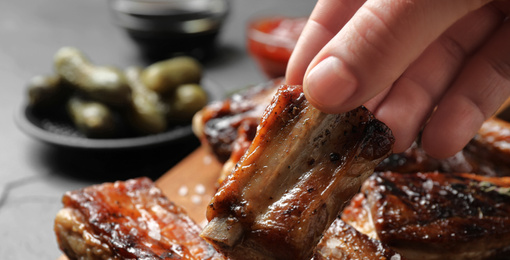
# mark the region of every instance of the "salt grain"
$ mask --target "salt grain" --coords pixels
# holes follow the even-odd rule
[[[211,156],[205,156],[204,155],[203,160],[204,165],[208,165],[211,164],[212,160]]]
[[[186,196],[188,193],[188,187],[186,186],[181,186],[178,191],[178,194],[181,196]]]
[[[206,190],[204,185],[201,184],[197,184],[195,187],[195,192],[200,195],[201,195],[205,194],[205,190]]]
[[[197,205],[201,203],[202,201],[202,200],[201,196],[197,195],[195,195],[191,196],[191,198],[192,203],[193,203]]]

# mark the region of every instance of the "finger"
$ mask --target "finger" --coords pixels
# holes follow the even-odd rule
[[[413,142],[440,98],[457,75],[462,65],[469,56],[482,45],[485,41],[498,27],[502,23],[504,16],[500,11],[495,9],[492,5],[487,5],[462,18],[452,26],[427,48],[423,54],[411,65],[395,83],[386,97],[377,107],[374,113],[378,119],[386,123],[392,130],[396,140],[394,147],[394,152],[401,152],[408,148]]]
[[[377,1],[367,1],[340,31],[315,57],[307,70],[304,82],[304,89],[308,99],[313,105],[326,112],[339,113],[352,109],[364,103],[397,80],[407,67],[425,50],[427,46],[456,21],[471,11],[477,9],[490,0],[483,1],[453,0],[448,1],[438,0],[413,0],[381,0]]]
[[[304,29],[289,60],[286,72],[286,84],[302,84],[304,75],[307,68],[312,59],[327,42],[343,27],[356,11],[363,3],[363,1],[355,0],[343,0],[337,1],[323,0],[319,0],[316,5]]]
[[[423,148],[432,156],[442,158],[450,156],[464,147],[475,134],[485,120],[491,116],[497,109],[510,95],[510,51],[508,47],[510,43],[510,24],[507,19],[498,31],[470,60],[452,86],[445,94],[439,103],[437,109],[425,127],[422,138]]]

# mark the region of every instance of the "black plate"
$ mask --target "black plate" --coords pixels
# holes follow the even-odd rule
[[[58,113],[39,113],[28,107],[25,103],[16,112],[15,117],[15,121],[19,128],[28,135],[36,139],[52,145],[69,148],[86,149],[117,150],[115,149],[133,149],[153,147],[162,145],[166,145],[192,137],[193,133],[190,125],[175,125],[165,132],[159,134],[111,139],[99,139],[87,138],[77,130],[63,112]],[[211,100],[217,100],[223,97],[225,91],[216,84],[207,79],[203,79],[201,84],[208,93]],[[63,109],[58,111],[65,111]]]

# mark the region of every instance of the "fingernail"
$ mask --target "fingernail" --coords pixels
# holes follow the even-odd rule
[[[304,89],[307,97],[317,104],[320,104],[320,108],[329,112],[338,111],[343,103],[353,95],[357,86],[357,80],[342,61],[335,57],[330,56],[319,63],[309,72],[304,81]]]

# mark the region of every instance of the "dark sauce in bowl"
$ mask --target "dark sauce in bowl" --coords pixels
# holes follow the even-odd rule
[[[151,58],[157,59],[164,58],[178,54],[186,54],[201,60],[208,58],[214,53],[216,39],[222,25],[229,11],[229,0],[151,0],[147,1],[139,0],[110,0],[110,6],[117,24],[126,30],[128,34],[140,47],[143,52]]]

